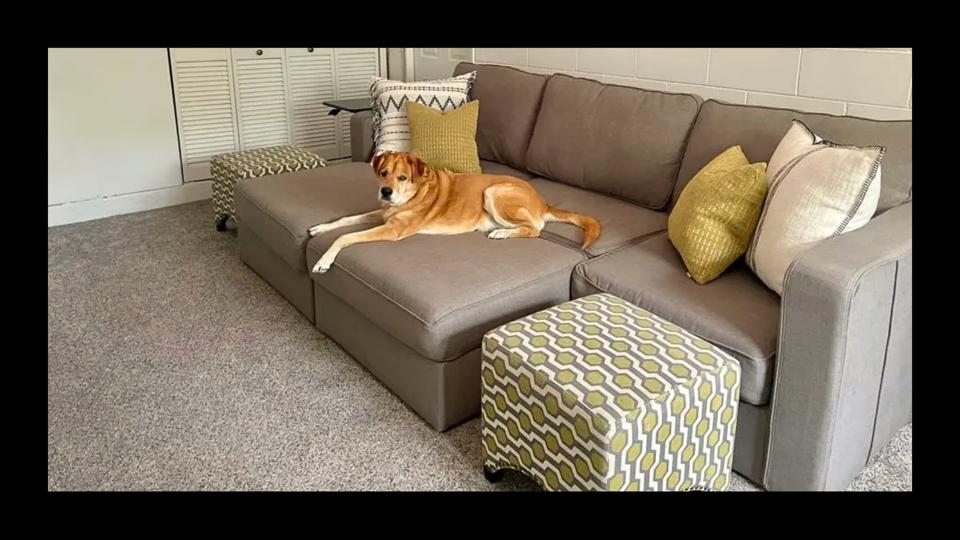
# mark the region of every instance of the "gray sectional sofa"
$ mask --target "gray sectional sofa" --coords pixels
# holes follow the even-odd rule
[[[912,124],[908,121],[879,121],[701,100],[695,96],[622,87],[558,74],[547,77],[497,65],[459,64],[455,74],[478,70],[471,97],[481,100],[477,140],[483,170],[528,179],[551,205],[590,214],[603,223],[603,236],[585,251],[579,249],[580,230],[563,223],[549,223],[540,238],[492,241],[479,232],[455,236],[415,236],[399,242],[355,245],[342,252],[330,272],[311,275],[310,268],[338,235],[365,227],[346,227],[310,239],[308,227],[377,208],[376,179],[368,163],[373,148],[369,112],[351,118],[354,163],[285,174],[238,184],[236,198],[239,250],[243,260],[431,425],[441,431],[479,414],[481,335],[498,325],[567,300],[601,291],[618,295],[718,345],[740,360],[743,373],[734,469],[769,489],[811,490],[842,489],[912,415]],[[729,146],[740,145],[751,161],[767,161],[795,117],[823,137],[842,143],[885,146],[880,207],[874,219],[862,229],[827,240],[800,256],[788,271],[783,298],[765,287],[741,261],[712,283],[700,286],[686,276],[684,265],[666,236],[667,215],[683,187],[704,164]]]

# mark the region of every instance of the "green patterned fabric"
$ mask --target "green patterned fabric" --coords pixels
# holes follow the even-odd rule
[[[221,154],[213,157],[210,162],[212,179],[212,196],[215,218],[217,223],[225,217],[234,215],[234,187],[239,180],[326,166],[324,160],[319,156],[302,148],[289,145],[251,149],[233,153]]]
[[[492,471],[510,467],[524,472],[548,490],[724,490],[728,485],[732,462],[740,384],[740,366],[734,358],[692,334],[624,300],[605,293],[577,299],[508,323],[484,335],[482,371],[482,433],[486,467]]]

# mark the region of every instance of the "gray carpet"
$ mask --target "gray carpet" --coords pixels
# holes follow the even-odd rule
[[[519,474],[508,473],[503,481],[492,486],[482,477],[479,422],[475,419],[441,435],[435,432],[341,349],[325,337],[237,257],[235,232],[215,232],[208,201],[48,229],[48,490],[529,490],[537,487]],[[912,430],[908,425],[896,437],[850,487],[859,490],[912,490]],[[734,476],[733,490],[757,490],[742,477]]]

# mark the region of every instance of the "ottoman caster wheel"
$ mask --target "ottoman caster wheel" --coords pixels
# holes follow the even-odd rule
[[[220,232],[222,232],[226,230],[226,223],[229,218],[228,214],[227,216],[223,216],[217,220],[216,225],[216,230]]]
[[[499,482],[503,478],[504,472],[503,470],[499,470],[495,471],[484,465],[483,469],[483,473],[485,478],[488,482],[493,483]]]

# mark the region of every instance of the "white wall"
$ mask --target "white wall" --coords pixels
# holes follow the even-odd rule
[[[912,119],[912,49],[848,49],[794,48],[784,49],[762,48],[741,49],[729,48],[557,48],[503,49],[477,48],[475,57],[479,63],[505,64],[540,73],[560,72],[610,83],[653,89],[697,94],[703,97],[734,102],[881,119]]]
[[[474,61],[474,49],[470,48],[413,48],[414,72],[412,79],[417,81],[438,79],[450,77],[456,65],[464,61],[470,62]]]
[[[387,48],[387,63],[386,76],[388,79],[406,81],[404,61],[405,63],[405,48]]]
[[[209,181],[183,187],[177,131],[167,52],[164,48],[144,49],[117,48],[113,49],[48,49],[48,226],[142,210],[209,197]]]

